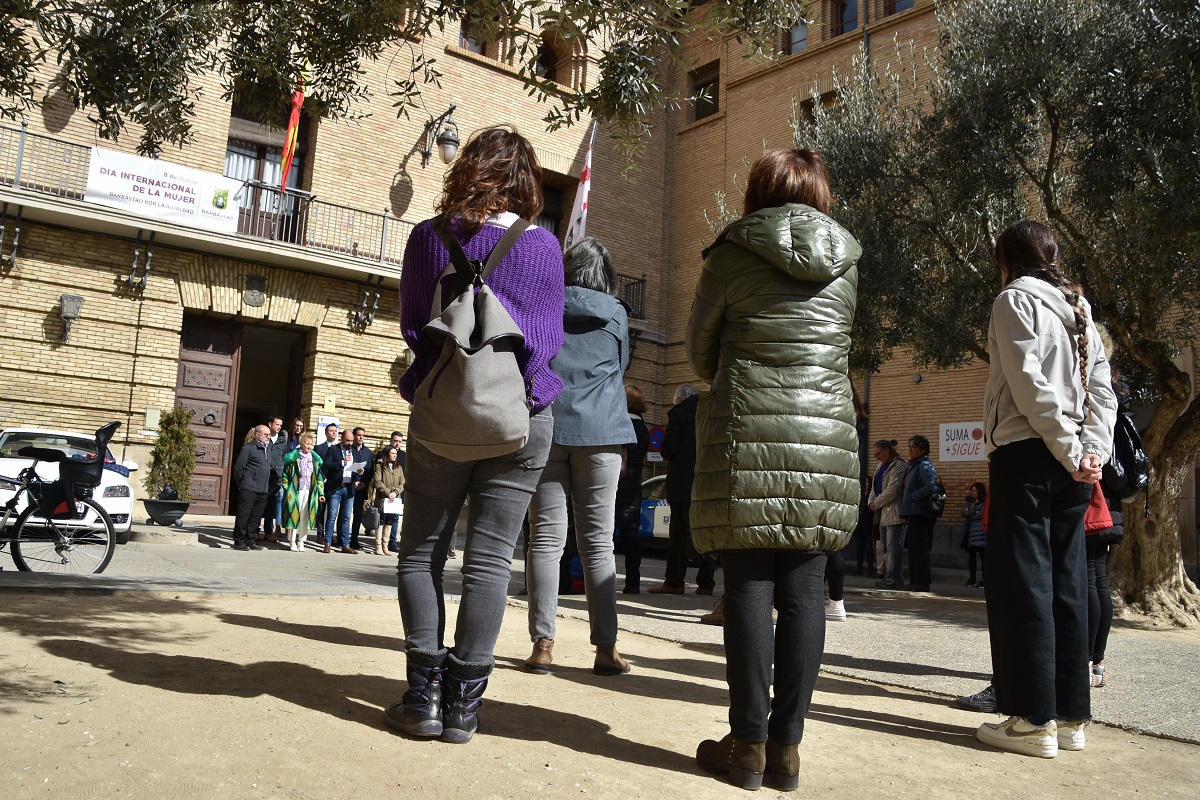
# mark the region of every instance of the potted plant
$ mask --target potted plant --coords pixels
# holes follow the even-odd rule
[[[151,498],[143,501],[152,523],[182,526],[181,518],[190,505],[189,496],[196,458],[196,434],[190,427],[192,412],[180,406],[161,416],[158,436],[151,453],[151,462],[143,484]]]

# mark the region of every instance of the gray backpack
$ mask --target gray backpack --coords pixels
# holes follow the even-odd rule
[[[409,426],[410,435],[433,453],[453,461],[464,462],[507,455],[521,448],[528,437],[531,394],[515,357],[526,337],[485,282],[530,224],[523,219],[513,223],[483,263],[469,258],[441,215],[434,220],[434,228],[452,257],[436,287],[429,321],[422,330],[423,347],[441,355],[416,390]]]

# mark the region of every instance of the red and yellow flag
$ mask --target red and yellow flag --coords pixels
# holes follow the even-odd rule
[[[305,68],[302,72],[292,99],[288,126],[282,154],[282,162],[280,192],[286,193],[289,173],[296,151],[301,110],[304,102],[305,84],[307,80],[308,66],[306,62]]]

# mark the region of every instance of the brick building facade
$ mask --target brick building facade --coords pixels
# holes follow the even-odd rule
[[[512,123],[533,142],[546,173],[547,223],[564,235],[586,146],[586,125],[547,134],[543,108],[529,97],[501,48],[448,29],[422,43],[442,69],[441,87],[425,87],[422,111],[398,120],[385,93],[406,55],[392,52],[366,68],[373,95],[360,122],[307,122],[293,182],[305,212],[304,223],[255,216],[273,198],[269,185],[282,133],[257,126],[211,90],[198,101],[194,144],[164,152],[161,160],[211,172],[264,179],[249,203],[246,233],[220,234],[140,217],[82,201],[91,145],[132,152],[137,130],[117,144],[98,140],[84,113],[53,97],[29,120],[24,137],[13,127],[0,129],[0,203],[8,203],[0,252],[0,285],[8,297],[0,336],[10,356],[0,368],[7,390],[0,401],[0,426],[19,424],[90,430],[114,418],[123,422],[113,450],[146,464],[157,412],[184,400],[215,421],[200,460],[214,474],[230,461],[247,428],[268,412],[304,418],[311,429],[322,415],[365,427],[373,444],[407,425],[407,408],[394,389],[408,358],[399,330],[396,291],[405,234],[412,224],[432,215],[446,167],[436,153],[424,163],[425,121],[451,107],[462,137],[487,124]],[[936,45],[938,30],[932,0],[821,1],[808,25],[781,32],[779,60],[745,59],[739,45],[697,41],[686,45],[691,68],[672,77],[685,95],[704,88],[706,99],[657,116],[634,184],[619,177],[620,162],[601,129],[594,154],[588,232],[605,242],[645,315],[632,323],[636,345],[628,380],[647,390],[650,422],[662,421],[676,385],[693,381],[682,344],[702,249],[714,236],[705,218],[722,190],[736,208],[749,165],[765,146],[790,145],[792,108],[833,90],[833,70],[846,74],[864,46],[878,70],[894,57],[895,41],[912,42],[917,52]],[[879,373],[855,378],[871,406],[871,438],[905,439],[915,432],[936,440],[940,423],[980,420],[986,364],[945,373],[919,373],[900,352]],[[950,523],[970,482],[987,479],[984,462],[937,463],[951,496]],[[559,50],[555,78],[564,83],[585,82],[597,56]],[[84,297],[83,314],[64,344],[57,303],[64,292]],[[199,481],[195,489],[204,510],[227,510],[228,483]],[[356,321],[370,279],[383,281],[378,311],[369,326]],[[1184,504],[1186,561],[1194,562],[1195,505],[1190,487]],[[136,251],[141,263],[152,253],[145,290],[127,286]],[[954,550],[949,527],[940,549]],[[20,208],[19,243],[12,245]]]

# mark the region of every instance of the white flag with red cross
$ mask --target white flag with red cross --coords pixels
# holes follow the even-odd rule
[[[583,167],[581,173],[569,223],[564,242],[564,250],[573,244],[585,238],[586,234],[586,220],[591,180],[591,169],[594,141],[598,125],[593,121]]]

